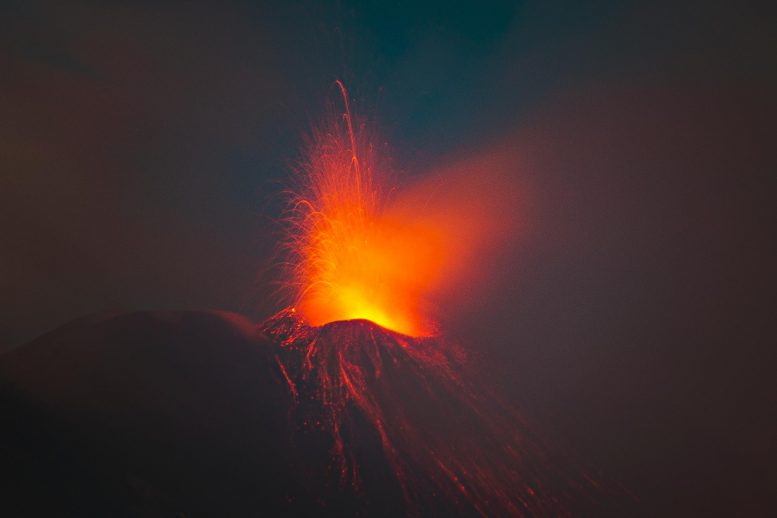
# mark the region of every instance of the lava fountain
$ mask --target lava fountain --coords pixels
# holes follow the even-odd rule
[[[320,451],[323,443],[327,453],[324,459],[302,459],[300,464],[309,466],[312,489],[334,485],[358,493],[388,514],[459,515],[510,515],[563,514],[563,501],[579,489],[565,477],[554,477],[543,448],[517,413],[468,375],[467,356],[459,344],[442,336],[432,315],[431,295],[456,271],[455,263],[465,256],[466,228],[476,228],[477,217],[460,224],[456,206],[450,206],[447,226],[424,211],[408,211],[387,196],[392,192],[382,172],[379,153],[364,122],[354,119],[343,83],[336,81],[345,109],[312,135],[299,169],[289,211],[289,286],[294,294],[294,304],[263,324],[264,334],[277,346],[276,363],[296,404],[290,415],[300,451]],[[319,437],[319,447],[306,447],[312,437]]]
[[[346,91],[342,83],[337,81],[345,106],[342,118],[314,133],[300,169],[288,220],[291,224],[292,284],[297,294],[296,307],[313,326],[341,320],[366,319],[393,330],[414,336],[433,334],[434,329],[424,297],[436,282],[444,260],[441,232],[430,225],[393,216],[388,209],[386,178],[381,174],[378,152],[371,141],[365,123],[353,120]]]

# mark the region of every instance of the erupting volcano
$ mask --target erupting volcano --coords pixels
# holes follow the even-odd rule
[[[465,347],[444,335],[433,314],[440,296],[452,282],[464,282],[473,247],[494,235],[497,220],[483,205],[445,204],[416,191],[408,195],[392,187],[366,123],[353,117],[346,89],[337,81],[344,109],[312,134],[297,173],[287,217],[287,291],[292,305],[258,326],[238,315],[220,312],[154,312],[105,315],[78,320],[4,356],[0,364],[0,397],[14,427],[2,428],[0,448],[15,476],[5,501],[20,515],[222,515],[447,516],[560,515],[592,485],[571,466],[552,459],[512,406],[504,404],[471,369]]]
[[[329,471],[318,474],[318,481],[336,479],[373,498],[394,485],[402,496],[404,513],[479,514],[484,516],[559,513],[573,486],[561,489],[557,479],[555,493],[546,489],[548,467],[542,448],[515,411],[500,403],[485,390],[478,391],[469,378],[465,350],[441,334],[431,315],[431,295],[455,268],[454,255],[456,236],[447,225],[435,224],[435,218],[415,218],[394,209],[389,182],[380,168],[383,162],[364,121],[355,122],[345,85],[336,81],[345,111],[313,134],[300,168],[288,218],[291,287],[296,297],[295,305],[267,321],[262,329],[280,349],[275,359],[295,402],[294,433],[303,435],[313,429],[324,431],[331,440]],[[375,482],[375,469],[369,461],[377,446],[391,473],[391,482]]]

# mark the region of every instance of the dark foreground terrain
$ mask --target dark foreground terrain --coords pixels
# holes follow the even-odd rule
[[[4,422],[0,444],[4,475],[3,507],[13,509],[12,515],[99,515],[103,516],[250,513],[260,509],[271,514],[289,508],[288,494],[296,494],[290,466],[284,416],[290,402],[271,356],[271,350],[253,325],[237,315],[201,312],[139,313],[78,320],[9,353],[0,360]]]

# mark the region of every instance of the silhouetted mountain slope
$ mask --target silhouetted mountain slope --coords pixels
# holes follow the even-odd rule
[[[252,513],[256,509],[281,511],[287,507],[287,493],[295,491],[286,453],[288,446],[286,425],[289,397],[270,355],[270,348],[253,325],[238,315],[210,312],[141,313],[81,319],[0,357],[4,422],[1,445],[6,482],[3,507],[13,502],[16,514],[37,515],[44,513],[79,515],[151,515]]]

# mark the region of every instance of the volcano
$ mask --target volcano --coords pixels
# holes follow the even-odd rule
[[[459,203],[459,196],[416,194],[403,201],[386,177],[385,161],[366,122],[353,115],[345,85],[335,80],[343,106],[310,135],[290,191],[284,244],[285,287],[290,306],[259,326],[238,315],[220,312],[152,312],[106,315],[78,320],[0,358],[0,391],[7,424],[0,438],[6,477],[4,500],[17,515],[174,516],[204,515],[337,516],[519,516],[560,515],[592,486],[590,480],[550,459],[546,449],[513,408],[503,403],[472,371],[464,349],[440,333],[432,307],[447,285],[467,279],[467,267],[480,269],[471,252],[493,239],[499,206],[490,195],[475,203]]]
[[[323,326],[309,326],[291,310],[285,310],[258,327],[242,316],[223,312],[143,312],[82,318],[0,357],[0,379],[6,426],[2,426],[3,500],[16,516],[60,515],[161,516],[220,515],[351,516],[392,516],[559,515],[581,489],[580,481],[549,461],[545,451],[517,414],[468,382],[466,355],[456,343],[437,337],[412,338],[363,320],[333,322]]]

